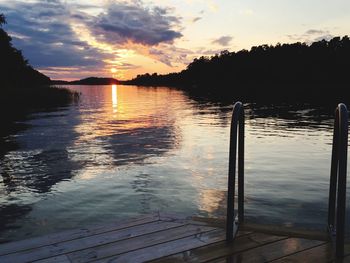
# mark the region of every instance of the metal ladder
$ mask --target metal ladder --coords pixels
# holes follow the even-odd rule
[[[348,112],[346,106],[341,103],[336,109],[334,127],[332,149],[331,169],[330,180],[329,199],[328,218],[328,229],[332,239],[336,257],[343,257],[344,253],[344,243],[345,221],[346,197],[346,188],[347,166],[348,131]]]
[[[346,192],[347,160],[348,136],[348,112],[345,104],[341,103],[337,107],[335,113],[335,117],[333,137],[332,154],[329,196],[328,221],[328,230],[330,234],[334,249],[336,258],[344,257],[344,236]],[[244,108],[242,102],[237,102],[234,104],[231,122],[230,137],[229,164],[227,202],[226,231],[226,240],[229,242],[233,241],[237,233],[240,224],[244,223],[244,118]],[[236,169],[238,174],[237,178],[238,192],[238,205],[237,214],[235,214],[234,201],[235,197],[236,173]],[[237,156],[237,147],[238,149],[238,159]]]

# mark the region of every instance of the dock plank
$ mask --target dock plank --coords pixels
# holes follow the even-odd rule
[[[310,262],[330,262],[334,259],[333,258],[332,248],[330,243],[326,243],[319,246],[308,249],[295,254],[286,256],[274,261],[274,263],[286,263],[301,262],[305,262],[306,260]],[[345,262],[347,261],[342,261]]]
[[[186,251],[166,257],[160,258],[152,262],[162,263],[191,262],[204,262],[212,260],[242,251],[254,248],[262,245],[267,244],[281,240],[285,239],[288,237],[270,235],[261,233],[253,233],[237,237],[234,242],[228,243],[225,241],[207,245],[207,246]]]
[[[58,243],[52,245],[44,246],[37,248],[22,251],[0,256],[0,262],[28,262],[60,255],[80,250],[94,247],[122,240],[128,239],[134,237],[156,232],[167,229],[177,228],[183,226],[184,224],[173,222],[167,222],[158,221],[145,224],[139,225],[132,227],[100,234],[86,237],[79,239],[71,240]]]
[[[209,262],[214,263],[237,262],[244,262],[248,263],[259,262],[267,262],[279,259],[299,252],[305,250],[313,248],[326,243],[325,242],[299,238],[287,238],[279,241],[261,246],[238,253],[232,253],[231,255],[215,260]],[[309,260],[309,257],[304,257],[302,261]]]
[[[217,229],[206,233],[201,233],[170,241],[161,243],[156,245],[144,247],[140,249],[133,251],[110,257],[95,261],[93,262],[103,263],[107,262],[110,263],[121,262],[125,263],[130,262],[134,263],[143,262],[149,261],[175,253],[207,245],[211,243],[221,241],[225,239],[225,231]]]
[[[325,231],[313,231],[311,230],[294,228],[281,226],[266,225],[249,223],[244,223],[240,228],[241,230],[254,231],[256,232],[270,234],[287,236],[292,237],[319,240],[329,241],[329,234]]]
[[[198,262],[225,263],[232,262],[329,262],[333,260],[332,248],[328,240],[322,232],[299,230],[269,226],[245,224],[241,226],[236,238],[233,242],[227,243],[225,239],[225,225],[222,219],[209,218],[181,217],[169,214],[156,213],[152,215],[102,226],[96,226],[68,231],[22,241],[9,243],[0,245],[0,262],[10,263],[25,262],[53,263],[104,262],[140,262],[151,261],[155,263]],[[348,262],[350,258],[345,256],[342,262]],[[346,245],[346,255],[350,250],[350,246]]]
[[[89,249],[87,249],[67,254],[69,258],[72,262],[88,262],[125,253],[132,251],[136,251],[136,253],[142,253],[142,251],[138,252],[138,250],[146,247],[164,243],[170,241],[194,235],[200,236],[204,233],[216,230],[214,229],[216,228],[205,226],[185,225],[180,227],[157,232],[130,239],[109,244]],[[219,231],[223,232],[222,230]]]
[[[106,225],[102,225],[86,227],[72,230],[65,231],[58,233],[23,240],[0,244],[0,255],[4,255],[25,250],[36,248],[53,244],[61,242],[66,241],[77,239],[85,237],[117,230],[131,227],[152,222],[158,221],[159,217],[158,215],[150,215],[134,219],[124,220],[119,222],[111,223]]]
[[[59,255],[61,256],[57,256],[41,260],[37,261],[34,262],[36,263],[71,263],[71,262],[66,255]]]

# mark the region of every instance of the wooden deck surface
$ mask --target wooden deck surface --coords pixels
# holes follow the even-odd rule
[[[0,262],[14,263],[19,262],[65,262],[143,262],[147,261],[162,262],[262,262],[333,262],[331,246],[325,235],[301,231],[292,233],[279,228],[274,229],[265,227],[246,225],[239,232],[234,242],[229,244],[225,243],[225,231],[220,220],[211,220],[195,218],[189,219],[180,219],[164,215],[157,214],[113,224],[68,231],[43,237],[8,243],[0,244]],[[350,258],[345,257],[344,262],[350,262]]]

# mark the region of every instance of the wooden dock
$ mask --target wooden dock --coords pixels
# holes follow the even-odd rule
[[[253,225],[244,225],[233,242],[228,244],[225,240],[224,220],[197,218],[180,218],[173,216],[158,214],[154,214],[135,219],[114,223],[108,225],[77,229],[50,235],[0,245],[0,262],[16,263],[31,262],[60,262],[64,263],[73,262],[143,262],[147,261],[162,262],[262,262],[333,262],[333,257],[331,245],[324,233],[318,233],[302,231],[291,231],[287,229],[275,228]],[[350,257],[345,257],[343,262],[350,262]]]

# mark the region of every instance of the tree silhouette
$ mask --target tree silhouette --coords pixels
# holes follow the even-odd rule
[[[6,24],[6,20],[4,15],[2,14],[0,14],[0,26],[1,28],[3,24]]]
[[[35,70],[29,65],[27,60],[23,56],[21,51],[12,46],[12,39],[2,27],[2,25],[6,23],[5,15],[0,14],[0,58],[1,56],[0,65],[0,80],[1,86],[5,88],[14,87],[35,87],[46,84],[50,84],[50,79],[41,73]]]
[[[156,74],[151,75],[147,73],[125,82],[127,84],[153,86],[177,86],[195,92],[210,92],[211,94],[228,95],[232,97],[244,99],[282,99],[286,100],[305,99],[309,100],[334,98],[343,100],[348,98],[347,86],[349,82],[347,72],[350,67],[350,40],[348,36],[336,37],[328,41],[322,40],[311,44],[301,43],[266,45],[255,46],[249,50],[243,50],[236,52],[223,51],[219,54],[209,57],[203,56],[195,59],[181,72],[162,75]]]

